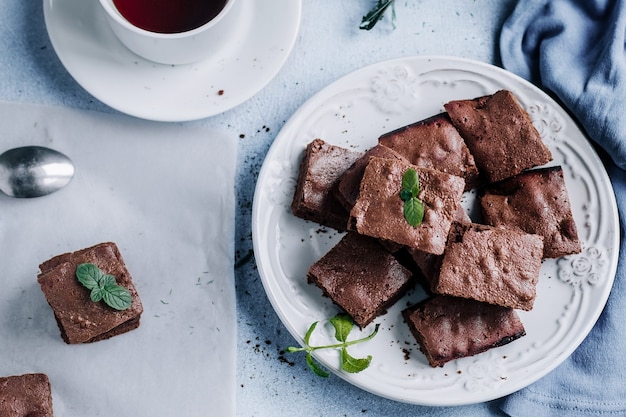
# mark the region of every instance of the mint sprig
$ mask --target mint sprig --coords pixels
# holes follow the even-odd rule
[[[411,226],[416,227],[422,223],[424,215],[424,204],[418,197],[420,191],[420,187],[418,175],[415,169],[410,168],[403,174],[402,181],[402,188],[400,193],[400,197],[404,203],[403,209],[403,213],[406,220]]]
[[[103,301],[112,308],[120,311],[128,309],[132,303],[132,297],[129,291],[125,288],[117,284],[114,276],[109,274],[105,274],[102,270],[95,265],[90,263],[84,263],[77,266],[76,274],[77,278],[81,284],[91,291],[90,298],[93,302],[98,302]]]
[[[376,5],[363,17],[359,28],[365,30],[371,30],[375,26],[377,22],[383,18],[385,12],[389,6],[392,6],[392,23],[395,29],[395,20],[396,16],[395,11],[395,5],[394,0],[377,0]]]
[[[311,352],[322,349],[340,349],[340,355],[341,369],[350,373],[358,373],[369,367],[372,359],[371,354],[364,358],[354,358],[348,352],[347,348],[352,345],[364,342],[372,339],[378,333],[379,324],[376,324],[374,331],[369,336],[356,340],[348,341],[348,337],[353,327],[353,320],[348,314],[340,313],[329,320],[335,330],[335,338],[340,343],[318,346],[310,346],[310,338],[316,327],[319,322],[313,322],[306,333],[304,339],[305,347],[289,347],[284,350],[287,352],[298,352],[302,351],[306,352],[306,363],[310,370],[320,377],[329,377],[330,373],[323,368],[319,363],[314,360]]]

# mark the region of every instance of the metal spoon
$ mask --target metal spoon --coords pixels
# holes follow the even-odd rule
[[[42,146],[26,146],[12,149],[0,154],[0,191],[12,197],[25,198],[40,197],[55,192],[68,184],[74,175],[75,169],[71,159],[59,152]]]

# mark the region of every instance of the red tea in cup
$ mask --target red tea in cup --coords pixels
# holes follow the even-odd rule
[[[122,16],[132,24],[144,30],[160,33],[180,33],[195,29],[209,22],[219,14],[229,0],[113,0],[114,5]]]

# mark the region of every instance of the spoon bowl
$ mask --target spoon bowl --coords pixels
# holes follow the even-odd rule
[[[66,186],[74,176],[75,169],[71,160],[65,155],[52,149],[40,146],[26,146],[11,149],[0,154],[0,191],[9,196],[19,198],[30,198],[43,196],[54,192]]]

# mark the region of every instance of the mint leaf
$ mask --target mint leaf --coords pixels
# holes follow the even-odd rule
[[[317,321],[311,324],[306,334],[305,335],[304,340],[305,344],[307,344],[308,346],[310,338],[318,323]]]
[[[304,338],[305,347],[286,347],[285,352],[291,353],[303,351],[307,353],[305,359],[307,365],[312,372],[321,377],[327,377],[330,375],[320,364],[316,362],[312,355],[315,350],[324,349],[340,349],[341,370],[352,373],[361,372],[369,366],[373,357],[369,356],[367,358],[359,359],[352,357],[347,351],[348,346],[370,340],[377,334],[379,328],[379,324],[376,325],[374,331],[369,335],[361,339],[349,341],[347,339],[354,325],[352,318],[348,315],[344,313],[340,313],[329,319],[335,330],[335,338],[341,343],[319,346],[310,346],[310,338],[318,323],[317,321],[311,324]]]
[[[96,266],[92,264],[85,263],[77,265],[76,275],[81,284],[87,288],[91,290],[98,287],[98,283],[103,275],[102,271]]]
[[[123,287],[116,285],[109,285],[104,288],[104,292],[103,299],[106,304],[113,308],[117,310],[126,310],[131,306],[132,302],[132,297],[129,291]]]
[[[306,350],[306,348],[290,346],[290,347],[285,348],[285,352],[291,353],[298,352]]]
[[[104,288],[108,286],[115,285],[116,285],[116,281],[114,276],[109,274],[104,274],[99,281],[98,284],[100,288]]]
[[[104,290],[101,288],[97,287],[92,290],[90,294],[90,299],[94,302],[98,302],[102,300],[104,296]]]
[[[416,170],[411,168],[403,174],[402,181],[402,191],[405,192],[412,197],[417,197],[419,193],[419,178]]]
[[[341,355],[342,369],[350,373],[356,373],[360,372],[365,369],[370,365],[372,359],[372,355],[368,355],[367,358],[358,359],[351,356],[348,352],[344,346],[341,351]]]
[[[352,329],[353,325],[352,319],[349,315],[345,314],[339,314],[329,320],[335,329],[335,337],[338,341],[342,342],[346,342],[348,336]]]
[[[422,223],[424,215],[424,207],[422,202],[414,197],[404,202],[403,213],[406,220],[411,226],[415,227]]]
[[[400,199],[404,202],[403,209],[403,214],[406,220],[411,226],[416,227],[422,223],[424,216],[424,204],[418,197],[420,190],[419,178],[416,169],[410,168],[404,172],[402,179],[402,187],[400,193]]]
[[[310,370],[314,372],[318,376],[326,378],[330,376],[330,373],[324,370],[313,358],[311,354],[311,352],[309,352],[306,356],[306,363]]]
[[[412,193],[408,190],[404,189],[402,189],[400,193],[400,197],[402,201],[407,201],[413,198],[413,197]]]
[[[93,302],[98,302],[102,300],[110,307],[117,310],[127,310],[132,304],[132,296],[127,289],[117,284],[114,275],[106,274],[94,264],[85,263],[77,266],[76,274],[77,278],[81,284],[91,291],[90,298]]]
[[[377,4],[363,17],[359,29],[370,30],[375,26],[378,21],[382,19],[385,12],[388,7],[394,4],[394,0],[377,0]],[[392,20],[395,26],[395,10],[393,6],[392,8],[393,12],[392,16]]]

